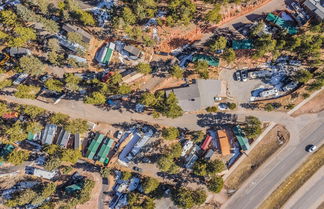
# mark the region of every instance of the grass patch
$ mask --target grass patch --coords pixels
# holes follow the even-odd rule
[[[321,146],[315,153],[308,157],[306,161],[299,167],[274,191],[272,193],[261,205],[258,209],[268,209],[281,208],[284,204],[302,185],[320,168],[324,165],[324,146]]]
[[[262,140],[248,155],[239,165],[225,181],[225,188],[230,189],[237,190],[241,185],[247,179],[273,154],[282,146],[287,142],[289,138],[289,134],[287,130],[281,125],[276,125]],[[284,138],[282,145],[277,141],[277,137],[278,131]]]

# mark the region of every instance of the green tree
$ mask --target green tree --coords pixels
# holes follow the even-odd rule
[[[94,92],[89,96],[85,97],[85,103],[89,104],[93,104],[98,105],[105,104],[106,102],[106,96],[103,94],[99,92]]]
[[[171,75],[176,78],[179,79],[183,78],[183,71],[179,65],[173,65],[170,70]]]
[[[267,53],[274,51],[276,47],[276,40],[271,37],[273,36],[269,35],[264,35],[255,40],[255,43],[254,43],[256,51],[255,52],[253,56],[254,58],[258,58],[262,57]]]
[[[165,101],[164,102],[164,107],[162,113],[165,116],[169,118],[174,118],[179,117],[183,115],[183,111],[179,105],[178,106],[178,101],[174,93],[172,91],[167,97]]]
[[[299,82],[302,83],[307,83],[311,78],[312,80],[313,74],[306,70],[299,70],[294,76],[293,78],[294,80]]]
[[[160,170],[165,172],[169,171],[171,167],[172,167],[174,163],[173,159],[169,156],[163,155],[162,158],[161,156],[157,162],[157,165]]]
[[[62,151],[62,155],[61,159],[62,161],[74,164],[82,157],[81,152],[79,150],[67,149],[63,149]]]
[[[34,134],[41,132],[41,131],[43,128],[43,126],[38,122],[32,121],[31,123],[30,121],[27,125],[26,130],[28,132],[30,132]]]
[[[206,16],[206,20],[209,22],[216,23],[216,24],[220,22],[222,18],[221,14],[220,13],[221,5],[219,4],[215,4],[213,9],[208,12]]]
[[[155,95],[149,92],[146,92],[142,94],[141,103],[147,106],[152,107],[157,103],[157,98],[156,100]]]
[[[224,52],[222,56],[225,61],[226,59],[226,62],[231,63],[236,59],[236,55],[234,50],[232,48],[228,48],[224,50]]]
[[[61,165],[61,161],[58,157],[54,156],[50,156],[48,160],[46,162],[44,166],[45,169],[49,171],[52,171],[56,169]]]
[[[84,11],[80,9],[78,9],[77,11],[76,9],[76,14],[77,14],[80,21],[83,25],[85,25],[94,26],[95,24],[95,20],[92,15],[93,14],[91,14],[88,12]]]
[[[32,200],[31,204],[34,205],[40,205],[49,197],[56,191],[56,187],[55,183],[45,183],[47,184],[43,184],[40,192],[38,192],[38,196],[37,196]]]
[[[139,63],[136,67],[136,68],[138,71],[139,72],[144,74],[148,74],[151,73],[152,70],[149,64],[145,63]]]
[[[77,91],[79,88],[79,86],[78,86],[81,79],[77,76],[74,75],[74,74],[68,73],[70,74],[66,74],[65,77],[66,88],[70,90],[71,91]]]
[[[41,75],[44,71],[45,67],[43,63],[36,57],[34,56],[27,55],[20,58],[19,63],[20,68],[26,73],[37,76],[37,75]]]
[[[58,92],[62,92],[64,89],[64,84],[60,81],[56,79],[50,78],[52,79],[48,79],[45,83],[46,88],[52,91]]]
[[[210,47],[211,51],[221,50],[225,49],[227,44],[227,39],[223,36],[218,37],[213,43],[211,43]]]
[[[256,37],[260,32],[262,32],[265,27],[265,26],[264,22],[258,22],[258,24],[254,26],[250,32],[250,34],[252,37]]]
[[[261,127],[262,124],[260,120],[257,118],[253,116],[247,116],[245,120],[246,125],[243,130],[245,131],[246,137],[250,138],[254,138],[258,136],[261,132],[262,128]]]
[[[59,146],[55,144],[50,144],[52,145],[46,145],[44,146],[42,151],[43,151],[49,155],[58,155],[56,154],[60,151],[60,147]]]
[[[163,128],[162,133],[163,138],[167,140],[175,140],[178,136],[179,138],[179,132],[178,128],[174,127],[170,127],[168,128]]]
[[[196,72],[197,73],[198,73],[200,77],[204,79],[208,79],[209,77],[208,66],[208,62],[206,61],[198,60],[200,61],[196,62],[194,67]]]
[[[21,122],[19,121],[17,121],[12,127],[8,128],[5,132],[8,137],[8,138],[10,142],[14,142],[21,141],[27,138],[27,134],[23,127]]]
[[[0,41],[3,42],[10,36],[6,33],[0,30]]]
[[[124,7],[123,10],[122,16],[125,22],[126,23],[130,25],[132,25],[136,23],[137,19],[133,12],[132,11],[129,7]]]
[[[15,197],[11,199],[6,202],[6,206],[11,207],[23,206],[31,202],[37,195],[37,193],[31,189],[27,189],[19,191],[17,195],[15,195]]]
[[[121,84],[118,89],[118,92],[116,93],[121,94],[129,94],[131,91],[131,87],[130,86],[125,84]]]
[[[101,176],[104,178],[108,178],[111,173],[111,172],[110,168],[106,167],[101,167],[100,172]]]
[[[1,81],[0,84],[0,90],[2,90],[4,88],[8,87],[12,85],[12,81],[10,80],[3,80],[5,81]]]
[[[235,103],[228,103],[229,109],[234,110],[237,106]]]
[[[172,194],[172,199],[176,205],[180,207],[181,208],[191,208],[202,204],[206,201],[207,195],[205,191],[206,190],[201,189],[193,190],[187,189],[183,187],[180,188]]]
[[[216,176],[212,177],[207,183],[207,186],[208,190],[213,192],[215,193],[219,193],[222,189],[224,184],[223,179],[221,176]]]
[[[48,47],[50,51],[52,51],[56,52],[60,50],[61,48],[59,44],[59,43],[58,39],[54,38],[50,38],[49,40],[48,38],[47,47]]]
[[[207,172],[209,175],[213,175],[217,174],[221,172],[225,169],[225,167],[224,163],[220,160],[216,159],[217,160],[209,161],[207,164]]]
[[[3,24],[7,26],[13,26],[17,24],[17,17],[15,13],[10,10],[2,10],[0,13],[0,19]]]
[[[82,134],[88,131],[88,128],[87,121],[80,119],[72,119],[74,120],[70,120],[66,126],[65,129],[71,133],[74,134],[78,133]]]
[[[39,87],[31,86],[20,84],[19,86],[18,84],[17,90],[14,95],[19,98],[34,99],[35,99],[36,95],[40,90],[40,88]]]
[[[193,17],[195,12],[196,12],[196,5],[190,0],[174,0],[169,2],[169,6],[168,7],[172,20],[176,23],[184,24],[185,25],[189,24]]]
[[[54,113],[50,118],[50,122],[57,125],[64,126],[66,125],[68,120],[69,120],[69,116],[61,113]]]
[[[169,150],[167,155],[174,158],[178,158],[180,157],[182,152],[182,148],[181,144],[177,142],[178,143],[176,143],[172,145],[171,146]]]
[[[19,26],[14,28],[14,33],[15,35],[11,37],[9,41],[8,40],[8,45],[11,47],[21,47],[27,44],[27,42],[31,41],[32,40],[36,40],[36,34],[34,30],[33,29]]]
[[[32,0],[31,2],[34,6],[38,6],[40,10],[43,14],[47,14],[48,12],[49,1],[45,0]]]
[[[155,190],[159,185],[160,184],[159,181],[154,178],[148,177],[146,177],[143,182],[142,184],[143,190],[145,194],[148,194]]]
[[[132,173],[127,171],[124,171],[122,174],[122,180],[128,180],[132,177]]]
[[[24,161],[28,160],[29,156],[29,152],[24,150],[22,150],[14,149],[13,152],[12,152],[8,155],[6,160],[10,163],[14,164],[15,165],[19,165],[23,163]]]
[[[59,54],[55,51],[52,51],[48,53],[47,57],[49,62],[54,65],[58,65],[59,63],[59,58],[60,58]]]
[[[74,32],[68,32],[67,37],[68,40],[74,43],[75,43],[79,44],[83,46],[84,44],[84,42],[82,40],[82,35],[78,33]]]
[[[192,140],[197,143],[201,142],[204,138],[204,134],[205,135],[203,131],[199,130],[201,131],[195,131],[191,133],[192,137]]]
[[[207,163],[204,161],[199,160],[198,162],[197,160],[193,167],[193,172],[195,175],[202,176],[206,176],[207,174]]]
[[[25,105],[23,109],[24,113],[31,117],[33,119],[34,119],[45,113],[45,109],[32,105]]]
[[[8,112],[9,110],[8,106],[4,103],[0,102],[0,116],[4,115],[3,114]]]
[[[267,103],[264,108],[267,112],[270,112],[274,110],[275,108],[272,103]]]

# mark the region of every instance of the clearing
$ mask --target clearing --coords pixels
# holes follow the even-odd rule
[[[312,113],[317,113],[322,111],[323,109],[324,111],[324,104],[323,100],[324,96],[324,91],[322,90],[321,92],[304,105],[291,115],[294,117],[296,117],[303,114]]]
[[[242,184],[250,176],[272,155],[281,147],[288,142],[289,138],[289,133],[285,127],[281,125],[276,125],[263,139],[249,154],[247,158],[244,159],[241,163],[232,173],[225,181],[225,187],[229,190],[237,190]]]
[[[324,146],[321,146],[315,153],[308,157],[306,161],[299,167],[274,191],[272,193],[261,205],[259,209],[281,208],[284,204],[302,185],[320,168],[324,165]]]

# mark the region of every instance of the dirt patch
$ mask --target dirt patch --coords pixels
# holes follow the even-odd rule
[[[152,91],[150,92],[154,92],[158,90],[170,88],[176,87],[180,86],[185,83],[185,81],[178,79],[170,77],[164,80],[156,86],[150,90]]]
[[[304,105],[291,115],[294,117],[296,117],[303,114],[310,113],[317,113],[322,111],[323,109],[324,111],[324,99],[323,101],[324,95],[324,91],[322,90],[321,92]]]
[[[241,163],[232,173],[225,182],[225,187],[228,189],[232,189],[237,190],[242,184],[250,176],[272,155],[281,147],[287,143],[289,139],[289,133],[285,127],[281,125],[277,125],[272,129],[254,149],[249,153],[248,157],[244,159]]]
[[[324,165],[324,146],[321,146],[321,148],[307,159],[307,160],[284,181],[262,204],[259,208],[260,209],[281,208],[284,204],[302,185],[320,168]]]
[[[99,204],[98,206],[101,191],[102,187],[102,179],[99,173],[93,173],[81,171],[79,172],[83,175],[84,175],[95,182],[95,185],[91,193],[91,196],[89,201],[82,205],[78,205],[77,204],[76,209],[84,209],[95,208],[99,208]]]

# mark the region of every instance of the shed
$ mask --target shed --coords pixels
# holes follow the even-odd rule
[[[42,140],[41,139],[42,143],[43,144],[52,144],[53,142],[54,137],[56,133],[57,127],[56,125],[52,124],[47,124],[45,127],[44,131],[43,129]]]
[[[100,48],[95,57],[96,61],[100,64],[106,65],[110,63],[113,53],[115,49],[115,44],[111,42],[112,43],[107,43],[104,47]]]
[[[74,135],[74,149],[76,150],[80,150],[80,145],[81,143],[80,138],[80,134],[78,133]]]
[[[139,57],[140,57],[142,52],[137,48],[131,45],[126,45],[124,48],[124,50],[134,56]]]
[[[245,151],[249,149],[250,147],[248,140],[244,135],[240,127],[238,125],[233,128],[233,130],[234,134],[238,141],[241,147],[241,149]]]

